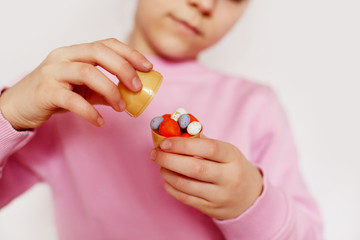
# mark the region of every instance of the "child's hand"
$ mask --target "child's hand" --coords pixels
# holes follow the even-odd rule
[[[135,69],[140,71],[147,72],[151,70],[152,64],[140,53],[115,39],[108,39],[100,41],[58,48],[51,52],[47,57],[36,69],[15,85],[3,93],[0,98],[0,109],[3,115],[11,124],[17,130],[36,128],[46,121],[55,112],[65,110],[73,112],[77,114],[96,126],[100,126],[104,124],[104,120],[92,104],[106,104],[111,106],[117,111],[123,111],[126,107],[125,103],[122,99],[116,85],[111,81],[99,70],[95,66],[99,65],[116,76],[121,82],[131,90],[135,92],[141,89],[142,85],[136,74]]]
[[[156,163],[161,166],[160,172],[165,181],[165,188],[168,193],[180,201],[197,209],[211,217],[221,220],[235,218],[248,209],[262,192],[262,176],[258,169],[249,162],[236,147],[230,144],[212,139],[202,138],[195,138],[173,137],[165,140],[160,144],[160,148],[153,149],[150,153],[150,158]]]

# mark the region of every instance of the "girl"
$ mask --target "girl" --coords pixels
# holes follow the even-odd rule
[[[135,18],[135,25],[127,44],[111,39],[59,48],[51,52],[39,66],[15,85],[3,92],[0,98],[1,117],[0,122],[1,145],[0,154],[0,207],[4,206],[37,182],[44,181],[52,187],[59,239],[322,239],[322,231],[320,214],[299,173],[295,148],[286,118],[276,96],[270,88],[244,79],[218,73],[206,68],[196,61],[200,53],[220,40],[241,16],[247,4],[247,0],[139,0]],[[192,139],[175,137],[163,141],[159,148],[152,149],[149,124],[152,117],[171,112],[182,106],[203,122],[205,134],[211,138]],[[116,86],[118,80],[135,92],[141,89],[142,85],[134,70],[149,71],[154,67],[166,78],[152,103],[139,118],[133,119],[122,113],[126,107]],[[84,119],[92,124],[84,124]]]

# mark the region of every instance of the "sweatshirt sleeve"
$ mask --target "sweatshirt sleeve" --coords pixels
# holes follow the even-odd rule
[[[3,116],[0,111],[0,208],[1,208],[11,201],[14,198],[26,190],[35,183],[39,181],[39,177],[30,170],[23,166],[15,159],[11,159],[11,155],[17,151],[30,141],[34,134],[34,131],[16,131],[11,125]]]
[[[252,162],[260,169],[263,174],[263,192],[249,209],[237,218],[226,220],[219,220],[213,219],[228,240],[243,239],[323,239],[323,235],[321,215],[317,206],[313,198],[308,190],[299,170],[297,152],[286,116],[274,92],[269,88],[265,87],[262,95],[266,97],[260,97],[253,102],[253,107],[256,107],[258,113],[254,115],[251,126],[251,153],[248,159]]]

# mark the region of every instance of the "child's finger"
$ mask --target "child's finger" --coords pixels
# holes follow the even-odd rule
[[[160,145],[160,148],[165,151],[179,154],[183,154],[193,156],[198,156],[207,159],[223,163],[231,161],[231,157],[235,153],[236,149],[233,145],[227,143],[212,139],[202,138],[191,138],[175,137],[171,137],[173,138],[168,138],[162,141]]]
[[[69,61],[74,62],[82,62],[100,66],[116,76],[128,89],[135,92],[141,90],[142,84],[133,66],[125,59],[110,48],[104,44],[100,42],[95,42],[91,43],[82,44],[59,48],[55,50],[49,55],[50,59],[53,57],[60,57]]]
[[[123,57],[129,62],[138,70],[143,72],[147,72],[151,70],[153,66],[151,62],[150,61],[146,59],[146,57],[136,50],[132,48],[118,40],[114,38],[110,38],[110,39],[101,40],[100,42],[101,42],[107,46],[115,51],[115,52]]]
[[[218,163],[204,159],[195,158],[195,157],[169,153],[154,149],[150,154],[150,158],[156,163],[162,167],[185,176],[206,182],[211,183],[217,184],[222,178],[221,174],[222,174],[221,168],[222,166]]]
[[[161,175],[163,176],[164,180],[174,188],[186,194],[201,198],[207,201],[214,201],[214,196],[216,199],[216,194],[219,190],[219,186],[209,183],[195,180],[195,179],[190,178],[169,170],[165,168],[161,168],[160,171]]]
[[[105,124],[105,121],[95,108],[83,98],[79,95],[71,91],[70,91],[63,89],[58,92],[57,97],[55,97],[54,104],[58,107],[65,109],[78,115],[96,126],[101,126]]]
[[[111,106],[117,111],[123,111],[126,106],[124,102],[121,97],[120,93],[116,85],[110,80],[99,70],[95,67],[89,64],[77,62],[68,62],[57,65],[57,70],[55,74],[55,78],[59,81],[64,81],[76,85],[85,85],[92,90],[97,93],[104,97],[104,98],[108,103]]]
[[[176,189],[168,183],[166,182],[165,181],[164,186],[165,190],[172,196],[179,201],[183,203],[198,209],[201,210],[212,207],[211,206],[211,203],[208,201],[198,197],[187,194]]]

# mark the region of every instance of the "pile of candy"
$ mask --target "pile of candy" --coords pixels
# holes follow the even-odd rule
[[[156,117],[151,120],[150,125],[151,129],[162,136],[166,137],[181,136],[186,137],[190,137],[195,135],[201,132],[202,126],[200,122],[191,114],[187,113],[187,111],[183,108],[179,108],[172,114],[165,114],[161,116]]]

